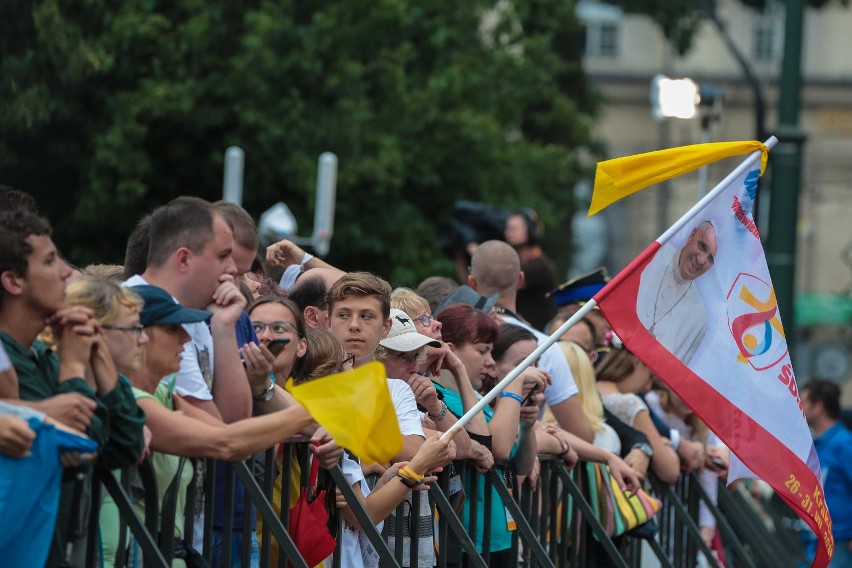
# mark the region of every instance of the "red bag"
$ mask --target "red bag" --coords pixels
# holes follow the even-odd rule
[[[312,463],[307,487],[302,487],[300,497],[289,513],[289,533],[295,544],[308,566],[316,566],[333,552],[336,544],[327,527],[329,515],[325,507],[326,490],[315,493],[318,479],[319,460],[314,456]],[[317,441],[313,444],[319,445]]]

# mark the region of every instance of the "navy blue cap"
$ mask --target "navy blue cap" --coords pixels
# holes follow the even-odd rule
[[[557,306],[562,306],[574,303],[585,303],[606,286],[610,279],[609,275],[604,267],[600,267],[590,272],[570,279],[555,289],[549,292],[548,296],[554,298]]]
[[[140,324],[146,327],[157,324],[181,324],[201,322],[209,319],[212,315],[210,311],[187,308],[178,303],[166,290],[153,285],[140,285],[129,288],[136,293],[144,300],[144,305],[140,314]]]

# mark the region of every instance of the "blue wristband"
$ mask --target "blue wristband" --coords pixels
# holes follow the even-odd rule
[[[499,395],[501,399],[502,398],[510,398],[514,399],[520,403],[523,404],[523,398],[517,394],[509,392],[503,392]]]

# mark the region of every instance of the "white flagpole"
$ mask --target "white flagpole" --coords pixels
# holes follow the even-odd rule
[[[569,329],[578,322],[598,304],[592,299],[586,303],[551,335],[539,344],[537,348],[467,412],[447,431],[441,436],[442,440],[454,429],[465,427],[470,420],[487,405],[529,366],[531,365]],[[663,244],[694,218],[699,212],[734,180],[745,171],[754,166],[755,161],[760,159],[761,151],[754,152],[700,200],[656,240]],[[779,140],[774,136],[770,136],[763,145],[770,149],[775,146]]]
[[[479,412],[495,398],[507,386],[524,371],[527,367],[531,365],[571,327],[579,321],[597,305],[593,299],[585,304],[550,336],[539,344],[537,348],[490,391],[486,394],[447,431],[441,436],[443,440],[453,429],[462,428]]]

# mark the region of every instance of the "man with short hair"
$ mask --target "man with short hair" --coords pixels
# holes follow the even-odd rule
[[[193,339],[184,346],[181,368],[176,377],[176,390],[187,402],[228,423],[251,416],[251,391],[238,355],[235,325],[245,306],[245,300],[233,280],[238,271],[233,259],[233,234],[225,218],[209,202],[193,197],[180,197],[152,212],[149,230],[149,246],[147,266],[143,274],[134,276],[126,281],[126,285],[152,284],[165,289],[184,306],[213,311],[209,326],[203,322],[184,326]]]
[[[353,272],[343,276],[334,283],[328,293],[328,328],[343,345],[347,353],[355,354],[354,367],[358,367],[372,361],[381,340],[387,336],[392,324],[390,317],[390,297],[392,289],[388,282],[370,273],[364,272]],[[414,424],[407,418],[418,414],[414,392],[404,380],[388,379],[388,384],[398,419],[402,428],[404,444],[402,452],[390,461],[409,461],[426,438],[420,423]]]
[[[99,444],[97,464],[108,469],[135,464],[142,457],[144,415],[135,402],[129,383],[119,377],[101,331],[90,310],[81,307],[65,308],[65,286],[72,269],[60,256],[51,238],[51,230],[48,222],[29,211],[19,210],[0,213],[0,338],[16,371],[20,398],[58,421],[84,432]],[[84,481],[70,481],[63,484],[55,534],[52,542],[43,544],[52,548],[46,565],[55,566],[67,558],[76,566],[85,559],[85,544],[88,517],[78,513],[86,509],[91,496],[89,478]],[[46,321],[59,339],[56,353],[36,338],[45,327]],[[78,503],[75,508],[73,495],[82,487]]]
[[[312,329],[327,329],[328,322],[326,316],[328,309],[327,296],[329,288],[346,273],[335,268],[318,267],[306,270],[296,281],[290,291],[289,296],[299,307],[302,311],[306,326]]]
[[[539,341],[546,340],[546,336],[521,319],[515,314],[517,290],[523,285],[524,277],[517,252],[508,243],[493,240],[480,244],[472,258],[468,285],[485,297],[495,293],[500,296],[495,310],[502,321],[522,327],[533,333]],[[594,433],[580,406],[577,388],[567,362],[559,346],[554,344],[541,355],[539,366],[550,374],[553,383],[545,390],[546,400],[561,427],[582,439],[592,443]]]
[[[825,502],[831,514],[835,549],[831,566],[852,567],[852,433],[839,421],[840,413],[840,390],[837,384],[826,380],[812,379],[799,390],[803,411],[814,436],[814,444],[820,463]],[[806,554],[811,561],[816,551],[816,536],[810,533],[806,541]]]

